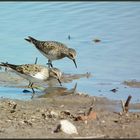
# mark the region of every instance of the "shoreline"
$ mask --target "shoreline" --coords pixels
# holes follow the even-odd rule
[[[81,94],[69,94],[62,96],[56,96],[45,98],[35,98],[28,101],[24,101],[16,99],[0,99],[1,116],[0,127],[0,138],[88,138],[136,138],[140,137],[140,132],[139,134],[140,126],[140,112],[131,112],[131,110],[127,113],[123,115],[120,101],[110,100],[104,97],[97,97]],[[54,133],[54,131],[61,120],[65,120],[69,120],[76,128],[79,134],[67,134],[62,131]],[[92,104],[92,112],[97,116],[93,116],[84,120],[76,120],[79,116],[86,114],[91,106]],[[130,109],[136,105],[130,103],[130,104]],[[136,104],[139,108],[140,104]]]

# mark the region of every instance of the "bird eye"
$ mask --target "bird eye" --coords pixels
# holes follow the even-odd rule
[[[58,76],[56,75],[58,74],[54,73],[55,76]]]
[[[68,54],[72,57],[74,56],[72,54]]]

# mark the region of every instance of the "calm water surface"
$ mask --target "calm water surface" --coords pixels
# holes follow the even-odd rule
[[[132,95],[132,102],[140,102],[140,89],[127,87],[121,84],[125,80],[131,80],[135,79],[140,82],[140,2],[0,2],[0,61],[18,64],[29,63],[34,63],[35,58],[38,57],[38,63],[44,64],[48,61],[42,54],[30,44],[23,39],[29,35],[41,40],[53,40],[60,41],[66,44],[70,47],[75,48],[78,54],[76,60],[79,69],[75,69],[73,62],[66,58],[59,61],[54,61],[54,65],[66,73],[76,74],[90,72],[94,76],[88,79],[84,78],[78,80],[74,80],[72,83],[64,84],[67,88],[72,88],[77,81],[77,90],[81,92],[85,92],[91,95],[107,97],[113,99],[126,99],[128,95]],[[21,93],[21,89],[6,87],[0,87],[0,96],[12,98],[17,98],[21,99],[25,98]],[[102,42],[96,43],[92,41],[97,37]],[[118,92],[114,93],[110,91],[112,89],[118,87]],[[70,34],[71,40],[67,39]]]

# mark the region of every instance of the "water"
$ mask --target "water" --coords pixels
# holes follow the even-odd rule
[[[65,84],[70,89],[77,81],[77,90],[81,92],[85,92],[91,95],[100,96],[104,96],[113,99],[126,99],[128,95],[132,95],[132,102],[139,102],[140,98],[140,89],[127,87],[121,84],[125,80],[131,80],[135,79],[140,81],[140,46],[139,48],[140,40],[140,27],[139,29],[140,21],[140,2],[0,2],[0,61],[18,64],[27,63],[34,63],[36,57],[38,57],[38,63],[43,64],[47,63],[47,59],[36,49],[30,44],[23,39],[30,35],[41,40],[54,40],[62,42],[66,44],[70,47],[75,48],[78,54],[76,61],[79,69],[75,69],[73,62],[66,58],[62,60],[52,63],[66,73],[81,73],[92,72],[93,77],[88,79],[84,78],[79,80],[76,80],[71,83]],[[23,98],[23,96],[19,96],[20,90],[5,87],[1,87],[0,92],[0,96],[18,98]],[[119,87],[118,92],[114,93],[109,90],[117,87]],[[98,43],[91,41],[96,38],[102,41]],[[70,34],[71,40],[67,39]],[[9,95],[4,93],[8,91]]]

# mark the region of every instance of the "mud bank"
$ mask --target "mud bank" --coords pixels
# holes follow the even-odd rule
[[[6,99],[0,99],[0,138],[139,138],[140,136],[139,129],[140,131],[140,112],[132,112],[131,109],[136,109],[140,107],[140,104],[130,104],[129,106],[130,108],[128,113],[122,113],[122,109],[120,101],[112,101],[105,98],[97,97],[90,96],[82,94],[69,94],[69,95],[49,97],[45,98],[33,98],[32,100],[26,101]],[[56,132],[55,131],[60,121],[65,119],[69,121],[76,127],[78,134],[67,134],[62,131]],[[86,115],[92,105],[92,112],[94,112],[94,116],[84,119],[78,119],[79,116],[86,116]]]

